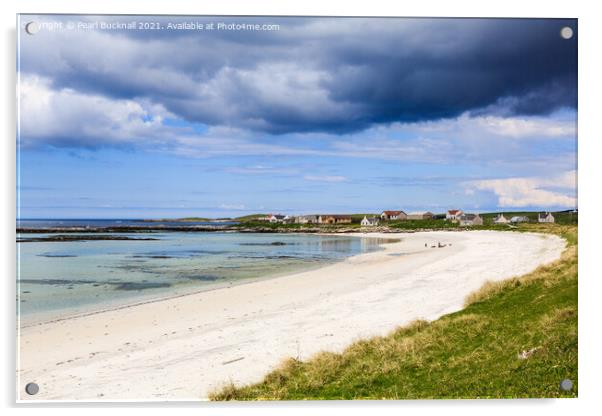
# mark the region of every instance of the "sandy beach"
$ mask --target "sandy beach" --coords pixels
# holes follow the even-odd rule
[[[256,382],[288,356],[305,360],[321,350],[340,351],[356,339],[385,334],[417,318],[432,320],[462,308],[465,297],[488,280],[500,280],[527,273],[541,265],[558,259],[566,244],[561,238],[550,235],[486,231],[464,231],[460,232],[425,232],[402,234],[366,234],[370,237],[401,238],[401,242],[386,244],[383,251],[361,254],[319,269],[256,282],[153,302],[22,328],[19,336],[17,382],[19,400],[203,400],[210,391],[230,382],[237,384]],[[38,395],[28,397],[23,386],[33,381],[41,387]],[[446,246],[432,248],[439,243]]]

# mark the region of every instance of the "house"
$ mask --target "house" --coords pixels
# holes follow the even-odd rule
[[[324,224],[344,224],[351,223],[352,221],[352,217],[347,215],[334,215],[330,214],[328,215],[320,215],[318,221],[319,223]]]
[[[408,217],[404,211],[394,211],[386,210],[382,212],[380,216],[382,220],[404,220]]]
[[[483,219],[477,214],[464,214],[459,217],[459,225],[462,226],[466,226],[483,225]]]
[[[416,220],[433,219],[433,213],[427,211],[425,212],[412,212],[407,214],[407,219],[410,220]]]
[[[493,223],[496,224],[506,224],[510,221],[501,213],[500,213],[493,219]]]
[[[446,214],[446,220],[458,220],[460,216],[464,214],[465,213],[461,210],[453,209],[455,210],[448,210]]]
[[[538,222],[541,223],[554,223],[555,221],[555,219],[551,212],[540,212],[538,215]]]
[[[301,224],[317,224],[319,221],[319,216],[315,215],[302,215],[304,216],[300,216],[296,217],[296,221],[294,222]]]
[[[378,218],[374,217],[367,218],[369,217],[365,216],[364,217],[361,221],[361,226],[377,226],[379,221]]]
[[[524,222],[529,222],[529,218],[526,216],[514,216],[510,219],[510,223],[514,223],[512,224]]]
[[[265,221],[267,221],[271,223],[282,223],[286,221],[284,220],[288,220],[289,217],[284,215],[278,215],[280,214],[275,215],[273,214],[269,214],[265,219]]]

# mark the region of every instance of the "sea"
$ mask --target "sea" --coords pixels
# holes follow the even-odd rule
[[[242,233],[227,231],[197,232],[182,231],[140,231],[133,233],[105,233],[111,235],[133,238],[130,240],[42,241],[17,243],[17,310],[22,326],[158,299],[225,287],[317,268],[340,261],[357,254],[380,250],[384,240],[343,235],[324,235],[293,233]],[[139,220],[20,220],[18,226],[40,230],[40,232],[23,234],[17,237],[40,238],[56,236],[56,233],[45,233],[46,229],[73,227],[93,227],[150,225]],[[225,225],[223,222],[184,223],[184,225]],[[166,226],[183,225],[165,221]]]

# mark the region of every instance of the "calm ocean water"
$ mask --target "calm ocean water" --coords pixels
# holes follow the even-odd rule
[[[303,234],[262,234],[219,232],[155,232],[151,233],[120,234],[134,238],[153,237],[157,241],[114,241],[30,242],[18,244],[19,261],[18,268],[18,303],[23,323],[51,320],[61,316],[92,311],[162,297],[188,293],[241,283],[319,267],[359,253],[377,250],[382,241],[346,236],[326,236]],[[49,234],[27,234],[27,237],[47,236]]]
[[[151,222],[140,219],[54,219],[50,220],[46,219],[21,219],[17,221],[17,228],[43,228],[94,227],[125,226],[192,226],[203,225],[222,226],[234,224],[236,222],[217,222],[195,221],[178,222],[176,221],[153,221]]]

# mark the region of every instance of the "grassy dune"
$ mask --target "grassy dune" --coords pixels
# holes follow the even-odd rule
[[[212,400],[290,400],[313,399],[391,399],[577,397],[577,227],[573,225],[524,224],[517,231],[533,231],[559,234],[567,240],[567,248],[558,262],[539,268],[530,274],[501,282],[485,284],[481,289],[467,297],[465,309],[431,322],[417,321],[386,336],[356,342],[340,354],[322,352],[305,362],[289,359],[258,384],[239,387],[230,385],[210,395]],[[566,377],[575,382],[571,392],[560,391],[559,384]]]

